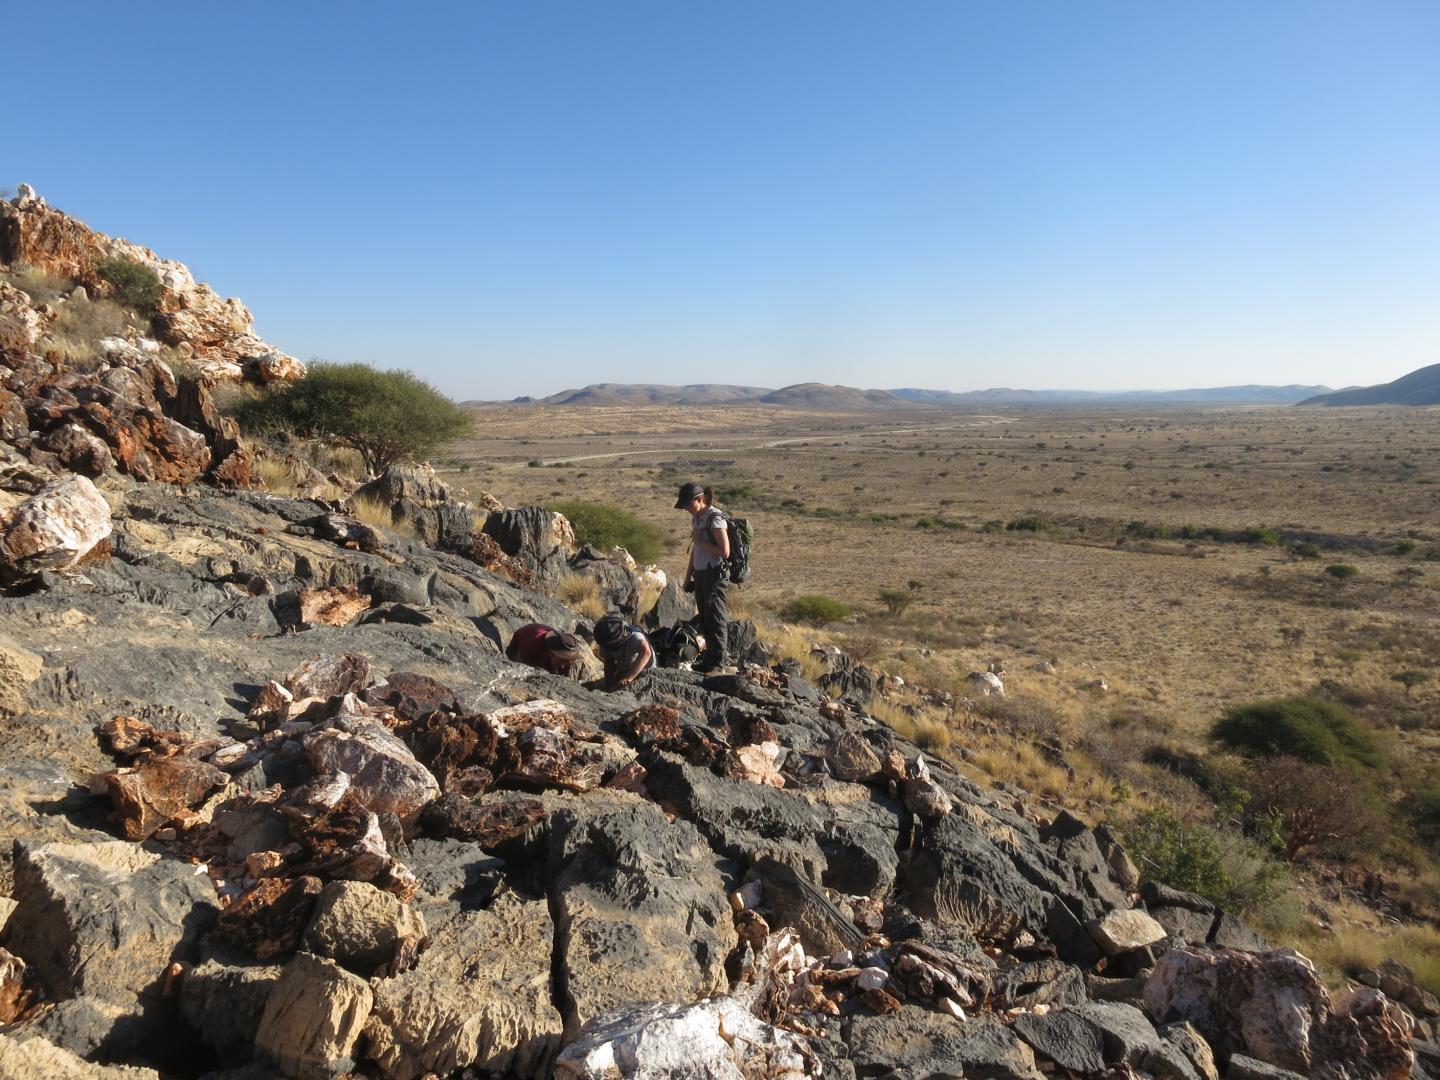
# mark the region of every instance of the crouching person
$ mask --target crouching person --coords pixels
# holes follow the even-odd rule
[[[564,677],[579,678],[583,674],[585,645],[574,635],[543,624],[531,623],[516,630],[506,650],[507,657],[511,660]]]
[[[641,673],[656,666],[655,653],[643,631],[626,623],[618,613],[609,613],[596,622],[594,629],[595,640],[600,649],[604,667],[603,690],[612,691],[629,686]]]

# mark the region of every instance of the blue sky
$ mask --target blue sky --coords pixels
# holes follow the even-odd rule
[[[9,94],[0,186],[24,181],[92,226],[148,245],[251,306],[260,332],[291,354],[409,368],[457,398],[501,398],[600,381],[777,385],[809,380],[873,387],[1171,388],[1253,382],[1375,383],[1440,360],[1440,3],[1417,2],[975,3],[626,2],[418,4],[102,4],[79,1],[48,7],[7,54]]]

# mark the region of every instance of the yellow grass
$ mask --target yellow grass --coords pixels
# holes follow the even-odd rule
[[[578,614],[592,620],[600,618],[605,612],[600,593],[599,582],[594,578],[582,574],[568,573],[558,581],[554,595]]]
[[[417,534],[412,524],[406,519],[395,520],[389,505],[382,501],[361,497],[351,499],[352,516],[362,523],[375,528],[385,528],[399,535],[412,539],[416,538]]]
[[[254,474],[267,491],[283,495],[293,495],[298,488],[298,478],[291,464],[281,459],[266,456],[256,459],[253,469]]]
[[[919,747],[940,754],[946,753],[951,747],[955,733],[948,715],[944,710],[932,707],[922,707],[913,715],[898,703],[884,698],[873,698],[865,709],[870,715],[886,724]]]
[[[824,664],[813,654],[815,639],[810,635],[795,628],[780,624],[761,626],[757,628],[758,635],[772,650],[777,661],[787,659],[796,661],[800,665],[803,677],[815,683],[825,672]]]

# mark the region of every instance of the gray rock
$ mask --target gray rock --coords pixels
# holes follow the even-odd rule
[[[282,967],[278,965],[229,966],[213,958],[187,972],[181,986],[180,1006],[182,1015],[221,1060],[232,1063],[246,1062],[253,1052],[255,1039],[266,1004],[281,975]]]
[[[1103,1038],[1107,1061],[1114,1063],[1135,1063],[1148,1052],[1159,1048],[1160,1040],[1154,1027],[1141,1010],[1129,1004],[1106,1002],[1086,1002],[1072,1007],[1071,1011],[1093,1025]]]
[[[864,782],[876,776],[880,772],[881,760],[869,742],[859,735],[849,732],[841,732],[826,749],[826,759],[834,776],[839,780]]]
[[[671,627],[695,618],[697,610],[693,596],[684,592],[674,580],[669,580],[650,610],[643,615],[643,622],[645,627],[650,630]]]
[[[1033,1051],[1012,1031],[996,1020],[982,1016],[966,1022],[908,1005],[890,1016],[857,1016],[852,1020],[847,1039],[857,1074],[867,1076],[895,1076],[919,1078],[964,1076],[997,1080],[1040,1080],[1044,1076],[1035,1066]]]
[[[1225,1080],[1303,1080],[1303,1075],[1242,1054],[1231,1055],[1225,1074]]]
[[[347,773],[351,778],[351,787],[363,806],[375,813],[393,813],[407,826],[413,824],[423,807],[440,796],[440,787],[434,776],[416,759],[408,747],[380,723],[365,717],[352,717],[341,714],[324,727],[305,735],[301,741],[307,755],[317,771],[323,773]]]
[[[1272,947],[1269,942],[1236,917],[1227,913],[1222,913],[1217,920],[1209,940],[1213,945],[1255,953],[1269,952]]]
[[[1102,1071],[1106,1065],[1104,1039],[1097,1027],[1076,1013],[1066,1008],[1041,1014],[1022,1013],[1015,1020],[1013,1028],[1038,1054],[1068,1069],[1080,1072]]]
[[[574,549],[574,534],[564,516],[535,506],[491,512],[484,523],[483,532],[496,540],[506,554],[518,559],[531,571],[538,586],[552,587],[569,571],[568,560]]]
[[[161,981],[170,962],[187,959],[197,939],[217,915],[214,890],[209,878],[190,864],[164,859],[128,842],[33,845],[17,842],[14,900],[18,903],[3,932],[5,947],[25,959],[52,1000],[81,997],[113,1007],[116,1019],[133,1020],[111,1042],[134,1042],[171,1016],[171,1003],[161,997]]]
[[[592,792],[583,805],[552,814],[550,848],[551,897],[557,921],[556,947],[564,977],[560,992],[567,1033],[572,1034],[591,1018],[614,1009],[642,1003],[685,1000],[726,992],[729,983],[723,964],[737,940],[715,856],[695,828],[682,820],[669,824],[655,805],[619,799],[606,808]]]
[[[73,1053],[42,1038],[23,1038],[15,1034],[0,1033],[0,1077],[19,1079],[28,1077],[49,1080],[160,1080],[160,1075],[152,1069],[118,1065],[114,1066],[94,1064]]]
[[[1166,929],[1142,909],[1121,910],[1116,909],[1089,923],[1087,928],[1107,956],[1113,957],[1150,945],[1163,939],[1166,935]]]
[[[1182,907],[1168,906],[1151,908],[1149,912],[1171,938],[1193,944],[1206,944],[1215,921],[1215,915],[1211,912],[1200,912]]]

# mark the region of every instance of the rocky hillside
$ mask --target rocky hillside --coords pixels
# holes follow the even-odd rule
[[[747,623],[733,626],[740,667],[730,675],[656,669],[615,695],[508,662],[502,649],[515,627],[537,619],[588,637],[590,626],[546,594],[567,573],[594,576],[607,606],[635,615],[644,575],[619,553],[577,549],[565,519],[540,509],[459,503],[424,469],[393,470],[360,492],[388,509],[394,529],[361,523],[354,502],[281,497],[249,489],[233,430],[193,420],[209,406],[209,379],[167,381],[163,360],[112,360],[84,373],[12,344],[0,370],[13,401],[0,455],[0,728],[8,750],[0,764],[0,1077],[587,1077],[835,1077],[1352,1078],[1424,1075],[1439,1009],[1395,967],[1331,994],[1303,956],[1276,950],[1202,898],[1145,884],[1108,829],[1041,810],[1018,788],[982,789],[865,713],[892,680],[824,647],[818,683],[770,657]],[[110,455],[60,453],[51,434],[66,424],[89,433]],[[694,611],[671,582],[648,617],[667,625]]]

